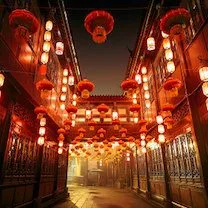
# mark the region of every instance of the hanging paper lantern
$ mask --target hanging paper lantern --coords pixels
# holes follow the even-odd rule
[[[127,133],[127,129],[126,128],[122,128],[119,130],[119,134],[120,133],[122,138],[125,138]]]
[[[161,19],[160,24],[160,28],[164,33],[169,34],[175,35],[176,34],[180,34],[183,26],[187,26],[189,23],[190,19],[190,15],[189,11],[183,8],[179,8],[168,11]]]
[[[163,86],[164,88],[164,90],[169,91],[167,92],[171,95],[170,96],[174,97],[178,96],[178,90],[181,86],[181,81],[178,79],[170,77],[171,78],[168,78],[165,82]]]
[[[38,29],[40,24],[39,23],[38,19],[29,11],[24,9],[15,9],[17,10],[13,10],[11,14],[9,16],[9,23],[11,27],[15,30],[15,37],[18,41],[23,42],[28,40],[29,39],[29,35],[31,35],[37,32]]]
[[[40,119],[40,126],[45,126],[46,124],[46,119],[47,118],[43,117],[41,118]]]
[[[88,124],[89,128],[90,131],[94,131],[94,126],[95,128],[96,122],[93,120],[89,120],[87,124]]]
[[[51,41],[51,32],[47,31],[44,33],[44,41],[49,41],[47,42]]]
[[[85,99],[89,98],[91,90],[92,92],[94,88],[94,84],[90,81],[86,79],[83,80],[78,83],[78,89],[81,93],[81,97]]]
[[[141,150],[143,154],[144,152],[144,155],[147,151],[145,147],[144,146]]]
[[[171,48],[170,38],[169,40],[169,38],[165,38],[163,41],[163,48],[166,50]]]
[[[43,64],[47,64],[49,59],[49,54],[47,52],[43,52],[41,56],[41,63]]]
[[[104,118],[106,114],[109,110],[109,107],[105,104],[103,103],[99,105],[98,104],[97,109],[100,114],[100,117],[103,118]]]
[[[70,114],[76,114],[78,110],[79,109],[75,106],[70,104],[69,106],[68,104],[68,108],[67,106],[66,111]]]
[[[98,133],[100,138],[104,138],[105,134],[106,134],[106,130],[102,128],[101,128],[96,132]]]
[[[165,138],[164,134],[160,134],[159,133],[158,138],[159,143],[164,143],[165,142]]]
[[[144,147],[145,147],[146,143],[146,141],[144,140],[141,141],[141,146]]]
[[[41,126],[39,129],[39,134],[40,136],[44,136],[46,132],[46,128]]]
[[[173,73],[175,70],[175,63],[172,61],[168,61],[167,64],[167,70],[169,73]]]
[[[138,87],[138,83],[133,79],[128,79],[124,80],[121,84],[121,88],[123,89],[123,91],[127,92],[127,97],[132,97],[132,95]]]
[[[0,86],[1,88],[4,84],[5,77],[1,72],[0,74]]]
[[[85,112],[85,115],[86,119],[91,119],[92,115],[92,111],[89,109],[88,108]]]
[[[161,30],[161,34],[163,38],[168,38],[169,36],[169,35],[165,33],[162,31]]]
[[[159,114],[156,118],[157,124],[162,124],[163,122],[163,117],[160,115]]]
[[[59,147],[58,150],[58,154],[62,154],[63,152],[63,148]]]
[[[43,51],[45,52],[49,52],[50,50],[50,42],[49,41],[45,41],[43,44]]]
[[[155,41],[154,37],[149,37],[147,40],[147,50],[151,51],[154,50],[155,50]]]
[[[136,74],[135,77],[135,81],[139,84],[143,83],[142,82],[142,79],[140,74]]]
[[[41,119],[46,113],[47,115],[47,109],[43,106],[42,105],[37,107],[34,109],[34,111],[37,115],[37,119]]]
[[[44,144],[45,138],[42,136],[41,135],[38,139],[37,144],[38,142],[38,145],[42,146]]]
[[[41,98],[45,99],[49,97],[51,92],[51,91],[54,87],[53,83],[46,79],[45,79],[38,81],[36,84],[36,88],[39,92],[40,90],[41,96]]]
[[[59,147],[63,147],[64,143],[63,140],[60,140],[58,144]]]
[[[208,81],[208,67],[206,66],[204,66],[200,68],[199,71],[201,81],[206,82]]]
[[[63,42],[57,42],[56,44],[56,48],[55,53],[58,55],[63,55],[64,47],[64,46]]]
[[[160,124],[158,126],[158,132],[161,134],[163,134],[165,131],[164,125]]]
[[[45,29],[48,31],[51,31],[53,27],[53,22],[49,20],[48,20],[45,25]]]
[[[112,123],[114,127],[114,130],[118,130],[119,129],[120,121],[119,119],[115,119],[117,120],[113,120]]]
[[[145,105],[148,110],[151,106],[151,101],[149,100],[145,100]]]
[[[104,43],[106,39],[108,34],[113,30],[114,24],[114,20],[112,16],[107,12],[102,10],[95,10],[97,11],[93,11],[86,16],[84,23],[85,29],[86,27],[87,32],[91,34],[94,42],[99,43]]]
[[[87,131],[83,128],[80,128],[78,129],[79,135],[81,138],[85,136],[84,135],[86,132]]]
[[[207,98],[208,96],[208,82],[204,82],[202,85],[202,89],[203,93]]]

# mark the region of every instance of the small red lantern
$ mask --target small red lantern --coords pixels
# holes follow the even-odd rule
[[[124,138],[125,138],[127,133],[127,129],[125,128],[121,128],[119,131],[120,134],[121,132],[121,137]]]
[[[104,138],[105,134],[106,134],[106,130],[102,128],[101,128],[96,132],[98,133],[100,138]]]
[[[15,29],[15,38],[22,43],[23,42],[28,40],[29,39],[29,35],[36,33],[39,27],[39,22],[37,18],[29,11],[24,9],[17,9],[13,11],[12,12],[9,16],[9,23],[12,28]]]
[[[133,94],[138,87],[139,86],[137,81],[133,79],[128,79],[124,80],[121,84],[121,88],[123,89],[123,91],[127,92],[127,97],[132,97]]]
[[[116,137],[114,136],[112,136],[108,139],[112,142],[116,141]]]
[[[41,105],[37,107],[34,109],[34,111],[37,115],[37,119],[41,119],[46,113],[47,115],[47,109],[43,106]]]
[[[44,76],[45,75],[46,75],[47,70],[47,66],[45,64],[41,64],[40,68],[39,66],[39,71],[40,75]]]
[[[113,120],[112,123],[114,126],[114,130],[118,130],[119,129],[120,121],[119,119],[115,119],[117,120]]]
[[[108,140],[106,138],[103,142],[103,144],[108,144]]]
[[[71,127],[72,123],[72,121],[68,119],[66,120],[64,120],[64,125],[66,130],[69,131]]]
[[[66,129],[60,128],[57,130],[58,135],[59,134],[65,134],[66,131],[64,130]]]
[[[78,89],[81,93],[81,97],[84,99],[85,99],[89,98],[91,90],[92,92],[94,88],[94,84],[90,81],[86,79],[83,80],[78,83]]]
[[[103,118],[104,118],[106,114],[109,110],[109,107],[105,104],[103,103],[99,105],[98,104],[97,109],[100,114],[100,117]]]
[[[96,135],[92,137],[92,140],[95,142],[97,142],[101,139]]]
[[[87,142],[90,146],[92,143],[93,143],[91,139],[88,139]]]
[[[91,34],[94,42],[99,43],[104,43],[106,39],[108,34],[113,30],[114,24],[114,20],[112,16],[107,12],[102,10],[95,10],[97,11],[93,11],[86,16],[84,23],[85,29],[86,27],[87,32]]]
[[[163,86],[165,90],[169,92],[170,94],[170,96],[174,97],[178,96],[178,90],[181,86],[181,81],[178,79],[170,77],[171,78],[168,78],[165,82]]]
[[[95,128],[96,122],[93,120],[89,120],[87,124],[88,124],[89,128],[90,131],[94,131],[94,126]]]
[[[51,91],[54,87],[53,83],[46,79],[45,79],[38,81],[36,84],[36,88],[39,92],[40,90],[41,96],[41,98],[44,99],[48,98],[50,95]]]
[[[134,117],[138,116],[137,115],[140,111],[141,106],[138,104],[132,104],[129,108],[130,112],[132,112]]]
[[[168,11],[161,19],[160,26],[161,31],[162,31],[167,34],[171,34],[175,35],[176,34],[180,34],[182,30],[182,26],[184,25],[188,25],[190,20],[190,15],[189,11],[183,8],[179,8]]]
[[[86,132],[87,131],[83,128],[80,128],[78,129],[79,135],[81,138],[85,136],[84,135]]]
[[[141,127],[139,131],[140,134],[146,134],[147,132],[147,130],[146,125],[145,125],[141,126]]]
[[[66,110],[69,114],[73,114],[77,113],[78,109],[76,106],[70,104],[66,109]]]

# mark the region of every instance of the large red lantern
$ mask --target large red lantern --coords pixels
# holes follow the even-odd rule
[[[78,89],[81,93],[81,97],[85,99],[89,98],[91,90],[92,92],[94,88],[94,84],[90,81],[86,79],[83,80],[78,83]]]
[[[109,110],[109,107],[105,104],[103,103],[99,105],[98,104],[97,109],[100,114],[100,117],[103,118],[104,118],[106,114]]]
[[[121,84],[121,88],[123,89],[123,91],[127,92],[127,97],[132,97],[133,94],[138,87],[138,82],[136,80],[132,79],[128,79],[124,80]]]
[[[130,112],[131,112],[133,113],[133,117],[139,116],[137,115],[140,111],[141,106],[138,104],[132,104],[129,108]]]
[[[69,114],[73,114],[77,113],[78,108],[75,106],[70,104],[69,106],[68,104],[68,108],[67,106],[66,110]]]
[[[17,9],[13,11],[12,12],[9,16],[9,23],[11,27],[15,30],[15,37],[18,41],[23,42],[28,40],[29,39],[29,35],[36,33],[39,27],[39,22],[37,18],[29,11],[24,9]]]
[[[169,92],[170,96],[174,97],[178,96],[178,90],[181,86],[181,81],[178,79],[170,77],[171,78],[168,78],[165,82],[163,86],[165,90]]]
[[[104,43],[106,39],[108,34],[113,30],[114,24],[114,20],[112,16],[107,12],[102,10],[95,10],[97,11],[93,11],[86,16],[84,23],[84,25],[88,33],[90,33],[92,36],[93,41],[100,44],[100,43]]]
[[[183,8],[178,8],[169,11],[161,18],[160,27],[161,31],[162,31],[167,34],[170,34],[175,35],[180,34],[182,30],[182,26],[189,25],[190,15],[189,11]]]
[[[44,99],[48,98],[50,95],[51,91],[54,87],[53,83],[50,81],[46,79],[45,79],[38,81],[36,84],[36,88],[39,92],[40,90],[41,96],[41,98]]]
[[[43,106],[41,105],[37,107],[34,109],[34,111],[37,115],[37,119],[41,119],[47,112],[47,109]]]

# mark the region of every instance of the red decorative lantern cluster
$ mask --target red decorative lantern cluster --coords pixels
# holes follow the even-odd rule
[[[181,81],[178,79],[170,77],[171,78],[168,78],[165,82],[163,86],[165,90],[169,92],[170,94],[170,96],[174,97],[178,96],[178,90],[181,86]]]
[[[100,44],[105,42],[108,34],[113,30],[114,24],[114,20],[112,16],[107,12],[102,10],[95,10],[97,11],[93,11],[86,16],[84,23],[84,25],[88,33],[90,33],[92,36],[93,41]]]
[[[190,15],[189,11],[183,8],[176,8],[178,9],[171,10],[166,13],[161,19],[160,26],[161,31],[162,31],[167,34],[171,34],[175,35],[180,34],[182,30],[182,26],[187,25],[189,24],[190,16]]]
[[[50,95],[51,91],[54,87],[53,83],[46,79],[45,79],[38,81],[36,84],[36,88],[41,94],[41,98],[43,99],[47,99]]]
[[[85,99],[89,98],[91,90],[92,92],[94,88],[94,84],[90,81],[86,79],[83,80],[78,83],[78,89],[81,93],[81,97],[84,99]]]
[[[105,104],[101,104],[97,106],[97,109],[100,114],[100,117],[103,118],[104,118],[106,114],[109,110],[109,107]]]
[[[138,82],[136,80],[132,79],[128,79],[124,80],[121,84],[121,88],[123,89],[123,91],[127,92],[127,97],[132,97],[133,94],[138,87]]]
[[[29,11],[24,9],[17,9],[13,11],[12,12],[9,16],[9,23],[11,27],[15,30],[15,37],[18,41],[23,42],[28,40],[29,39],[29,35],[36,33],[39,27],[39,22],[37,18]]]

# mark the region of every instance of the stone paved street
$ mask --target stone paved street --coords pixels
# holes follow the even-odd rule
[[[58,204],[53,208],[152,208],[153,206],[146,202],[142,199],[134,194],[126,190],[120,189],[111,188],[103,187],[81,187],[71,186],[73,187],[69,187],[70,195],[70,199],[64,202]]]

